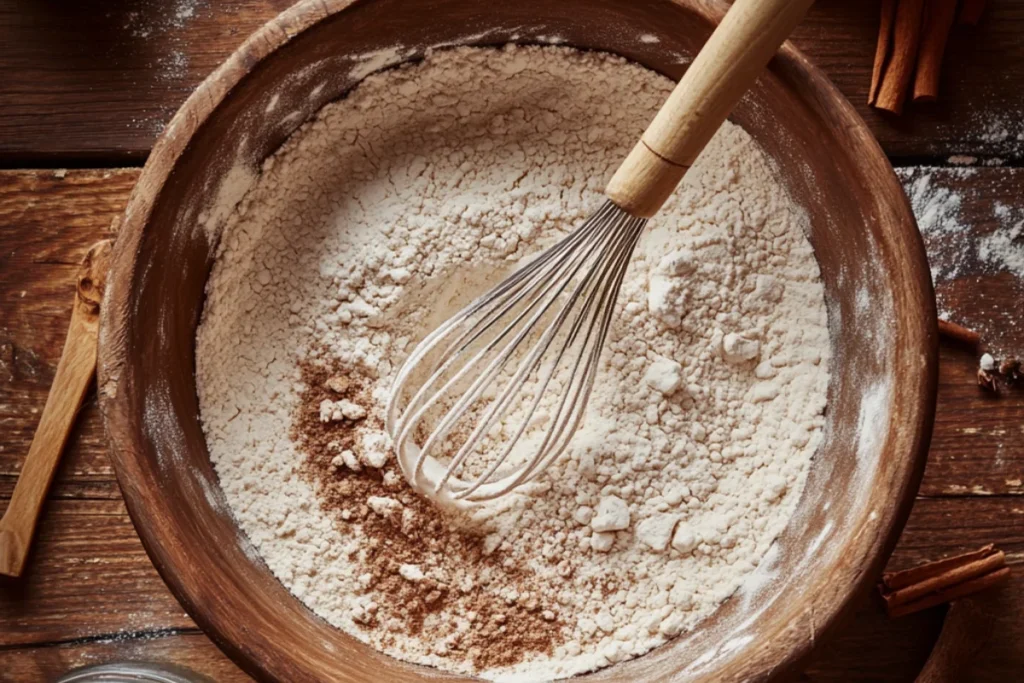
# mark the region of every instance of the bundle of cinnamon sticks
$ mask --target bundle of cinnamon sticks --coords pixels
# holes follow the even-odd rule
[[[1010,570],[1005,561],[1005,554],[990,544],[975,551],[925,564],[915,568],[893,573],[885,573],[879,587],[889,617],[897,617],[913,613],[985,590],[1001,583],[1008,578]]]
[[[979,21],[986,0],[882,0],[880,27],[868,100],[869,105],[897,114],[901,113],[908,94],[917,102],[935,101],[938,97],[940,69],[946,44],[951,28],[955,22],[972,25]]]

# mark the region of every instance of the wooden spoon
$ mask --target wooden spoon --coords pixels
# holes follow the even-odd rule
[[[76,294],[69,329],[53,382],[38,426],[5,514],[0,521],[0,574],[20,577],[25,564],[40,511],[76,416],[95,373],[99,311],[105,285],[111,247],[109,239],[94,244],[85,256],[78,273]]]

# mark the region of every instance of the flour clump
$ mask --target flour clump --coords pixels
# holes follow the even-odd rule
[[[582,222],[601,203],[603,186],[672,88],[670,80],[616,57],[559,47],[430,51],[422,61],[370,75],[344,98],[323,108],[265,161],[251,188],[225,222],[198,335],[196,358],[200,411],[213,465],[239,525],[280,581],[320,617],[393,657],[460,673],[536,680],[566,677],[640,656],[705,620],[760,562],[791,517],[822,435],[830,359],[827,317],[818,267],[807,239],[808,217],[786,192],[766,155],[743,129],[726,122],[642,237],[625,276],[589,405],[571,445],[540,478],[506,498],[460,510],[442,509],[410,490],[398,470],[382,414],[395,373],[415,344],[456,310]]]

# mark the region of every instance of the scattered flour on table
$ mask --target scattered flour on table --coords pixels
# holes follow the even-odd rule
[[[197,340],[197,374],[202,419],[215,469],[237,520],[280,581],[328,622],[395,657],[454,671],[533,680],[563,677],[635,657],[695,626],[731,595],[766,554],[795,508],[822,434],[830,355],[824,298],[803,212],[784,191],[763,152],[742,129],[726,123],[640,241],[627,273],[590,405],[570,449],[530,488],[467,511],[442,510],[413,493],[399,475],[383,425],[382,411],[395,370],[417,341],[459,307],[583,220],[602,200],[603,185],[674,84],[659,75],[614,57],[551,46],[429,52],[423,61],[370,76],[343,100],[328,105],[265,162],[258,179],[226,222]]]
[[[189,74],[191,50],[189,45],[192,26],[209,4],[207,0],[136,0],[135,2],[116,4],[106,3],[106,18],[111,19],[117,17],[122,19],[121,30],[126,44],[145,45],[147,40],[162,47],[161,51],[153,54],[136,46],[130,50],[133,55],[151,55],[150,61],[144,65],[153,71],[161,82],[169,86],[181,83],[186,80]],[[175,108],[161,108],[141,118],[133,118],[128,125],[129,128],[146,130],[154,135],[159,134],[175,112]]]
[[[955,314],[950,310],[951,304],[947,303],[948,287],[959,278],[969,275],[1011,275],[1024,296],[1024,205],[1005,203],[1018,197],[1005,186],[992,184],[999,179],[1010,179],[1009,189],[1017,187],[1014,180],[1020,173],[1019,169],[1007,168],[996,171],[970,166],[950,168],[928,167],[897,168],[896,172],[910,200],[928,254],[940,317],[950,319],[979,331],[994,352],[1019,356],[1020,348],[1002,348],[1001,339],[1018,324],[1018,314],[997,310],[983,300],[973,300],[967,308],[961,301]],[[970,214],[965,210],[968,205],[974,207]]]

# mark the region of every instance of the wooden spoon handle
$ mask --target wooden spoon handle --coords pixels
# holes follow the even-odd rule
[[[649,217],[655,214],[669,197],[685,173],[745,92],[750,87],[809,8],[814,0],[736,0],[659,111],[637,144],[617,171],[606,188],[606,195],[620,207],[636,217]]]
[[[0,523],[0,574],[20,576],[24,567],[40,511],[74,421],[95,372],[99,313],[109,260],[110,242],[106,240],[91,246],[79,269],[75,299],[69,329],[56,372],[42,415],[7,509]]]

